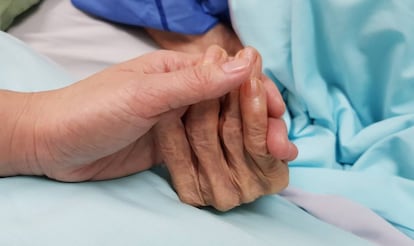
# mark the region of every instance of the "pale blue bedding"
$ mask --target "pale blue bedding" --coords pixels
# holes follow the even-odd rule
[[[198,209],[181,203],[167,181],[153,172],[149,171],[119,179],[108,181],[78,183],[72,184],[53,181],[39,177],[18,177],[0,178],[0,245],[75,245],[79,246],[108,245],[256,245],[369,245],[366,241],[316,219],[286,200],[276,195],[265,197],[252,204],[240,207],[227,213],[219,213],[210,209]],[[56,66],[29,50],[23,44],[4,33],[0,32],[0,88],[23,91],[36,91],[62,87],[71,83],[72,79]],[[162,174],[164,169],[157,172]]]
[[[291,165],[291,185],[311,192],[340,195],[369,207],[409,236],[414,238],[414,102],[414,0],[328,0],[324,1],[290,0],[265,0],[261,1],[243,0],[231,0],[231,6],[234,26],[244,43],[258,48],[263,56],[265,72],[275,81],[282,92],[289,110],[285,117],[288,124],[290,137],[299,148],[299,157]]]

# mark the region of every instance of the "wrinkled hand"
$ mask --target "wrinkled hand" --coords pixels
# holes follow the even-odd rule
[[[287,162],[295,158],[297,154],[297,148],[288,141],[285,124],[280,118],[284,111],[284,105],[280,95],[272,82],[261,73],[261,59],[257,51],[251,48],[247,48],[237,54],[237,57],[247,57],[254,63],[254,69],[241,88],[233,91],[222,100],[216,99],[201,102],[190,107],[181,121],[172,115],[169,120],[161,121],[156,125],[155,130],[161,153],[171,174],[172,180],[180,198],[183,202],[196,206],[204,206],[211,205],[220,210],[225,211],[243,203],[248,203],[263,195],[277,193],[288,185],[288,171]],[[217,62],[222,63],[229,59],[224,50],[214,47],[209,49],[207,53]]]
[[[152,127],[167,116],[176,115],[181,116],[190,105],[222,96],[239,86],[249,76],[252,66],[248,59],[236,59],[225,64],[209,63],[200,63],[201,56],[169,51],[158,51],[109,68],[86,79],[63,89],[33,94],[27,104],[28,108],[19,120],[15,130],[19,135],[11,148],[18,160],[19,165],[14,166],[15,174],[45,175],[51,178],[64,181],[102,180],[129,175],[149,168],[162,160],[154,141]]]
[[[210,45],[217,45],[224,48],[230,55],[235,55],[238,51],[242,49],[243,47],[239,39],[232,29],[228,27],[223,24],[219,23],[212,28],[204,34],[200,35],[187,35],[147,28],[146,31],[151,37],[157,43],[163,48],[171,50],[187,52],[188,53],[204,53]]]

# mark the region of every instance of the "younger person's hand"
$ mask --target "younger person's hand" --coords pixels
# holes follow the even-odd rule
[[[162,161],[151,129],[167,115],[181,115],[191,105],[204,101],[218,98],[239,87],[249,76],[253,66],[247,58],[236,59],[223,64],[199,62],[202,56],[170,51],[158,51],[109,68],[86,79],[63,89],[31,94],[27,97],[26,107],[13,130],[14,134],[10,147],[11,158],[5,162],[13,168],[0,176],[21,174],[44,175],[57,180],[70,181],[100,180],[126,176],[149,168],[153,165]]]

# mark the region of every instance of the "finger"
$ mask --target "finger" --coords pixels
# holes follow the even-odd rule
[[[267,147],[268,127],[268,122],[266,102],[266,93],[261,82],[261,81],[253,79],[247,83],[243,83],[241,90],[240,102],[243,122],[243,131],[244,145],[249,155],[246,156],[247,160],[255,166],[257,167],[256,174],[263,185],[264,194],[271,194],[279,191],[286,187],[288,180],[288,169],[287,164],[280,160],[274,158],[269,152]]]
[[[168,169],[171,176],[173,185],[181,201],[194,206],[205,206],[206,204],[201,193],[200,188],[199,177],[198,179],[197,161],[193,158],[191,148],[187,140],[184,126],[181,121],[174,118],[164,118],[164,120],[159,122],[156,125],[153,130],[156,137],[156,143],[163,159]]]
[[[223,105],[220,121],[220,135],[223,145],[223,147],[227,161],[234,178],[234,182],[240,192],[242,201],[244,204],[252,201],[263,194],[263,186],[255,173],[252,169],[253,167],[246,162],[243,136],[242,123],[240,108],[239,90],[234,90],[226,96],[226,99]],[[255,50],[251,48],[247,48],[237,53],[236,57],[248,57],[254,65],[250,78],[261,75],[261,62],[260,58]]]
[[[262,82],[256,79],[252,79],[241,86],[240,104],[243,123],[243,128],[244,144],[248,152],[252,155],[267,155],[268,153],[266,142],[268,122],[267,106],[266,101],[266,93],[263,87]]]
[[[235,206],[240,204],[240,198],[229,176],[230,172],[221,149],[220,140],[218,136],[218,131],[220,104],[218,100],[214,99],[191,106],[187,112],[185,121],[187,136],[190,144],[199,164],[198,168],[200,181],[200,187],[203,197],[207,204],[212,205],[219,210],[225,211]]]
[[[267,75],[262,74],[261,79],[265,88],[267,96],[267,101],[268,113],[270,117],[277,118],[282,117],[286,109],[286,107],[283,99],[280,93],[280,92],[272,80],[266,76]]]
[[[267,144],[270,154],[275,158],[281,160],[287,161],[291,161],[295,159],[298,154],[298,150],[294,144],[289,141],[287,133],[286,125],[283,119],[277,118],[269,118],[269,125],[267,137]]]
[[[286,125],[283,119],[277,118],[269,118],[269,124],[267,138],[267,143],[268,149],[270,153],[273,157],[277,159],[286,161],[290,161],[296,158],[298,153],[297,147],[289,141],[287,133]]]
[[[240,86],[240,84],[248,78],[251,70],[251,65],[248,59],[244,58],[239,58],[223,64],[210,63],[199,65],[173,72],[148,75],[143,81],[139,81],[134,85],[132,94],[136,105],[142,108],[142,104],[147,106],[138,112],[142,118],[147,119],[155,117],[165,112],[175,109],[222,96],[234,89]]]
[[[219,99],[204,101],[191,106],[187,112],[185,121],[188,140],[193,150],[199,164],[199,175],[202,195],[207,204],[212,205],[220,210],[227,210],[239,204],[240,203],[238,194],[232,182],[232,177],[229,177],[230,173],[221,147],[218,130],[219,123],[220,103]],[[227,60],[227,54],[223,49],[216,47],[211,47],[207,52],[203,60],[207,63],[217,62],[221,63]]]
[[[257,79],[261,80],[263,84],[266,91],[267,96],[267,100],[268,112],[269,116],[277,118],[282,116],[285,110],[285,105],[279,91],[273,82],[267,76],[263,74],[262,69],[262,58],[259,52],[254,48],[249,46],[244,49],[244,57],[249,58],[253,65],[252,71],[249,79]]]
[[[220,125],[220,135],[223,145],[223,147],[228,164],[234,178],[233,183],[235,184],[241,195],[241,199],[244,204],[252,201],[264,194],[263,184],[258,178],[254,171],[255,167],[250,165],[246,160],[245,155],[241,115],[239,103],[239,91],[235,90],[226,96],[222,111]]]

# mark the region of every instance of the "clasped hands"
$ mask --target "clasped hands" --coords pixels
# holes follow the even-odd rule
[[[132,174],[150,168],[154,165],[164,162],[170,172],[175,189],[183,202],[196,206],[213,206],[219,210],[225,211],[241,204],[250,202],[263,195],[280,192],[288,183],[288,162],[296,157],[297,149],[288,139],[285,125],[281,117],[285,109],[283,101],[275,85],[262,73],[260,55],[252,48],[244,48],[234,57],[229,57],[225,51],[217,46],[212,46],[203,54],[188,54],[171,51],[158,51],[109,68],[71,86],[57,90],[31,94],[27,99],[27,108],[18,121],[15,129],[17,141],[12,142],[11,151],[16,157],[15,174],[45,175],[53,179],[70,182],[110,179]]]

